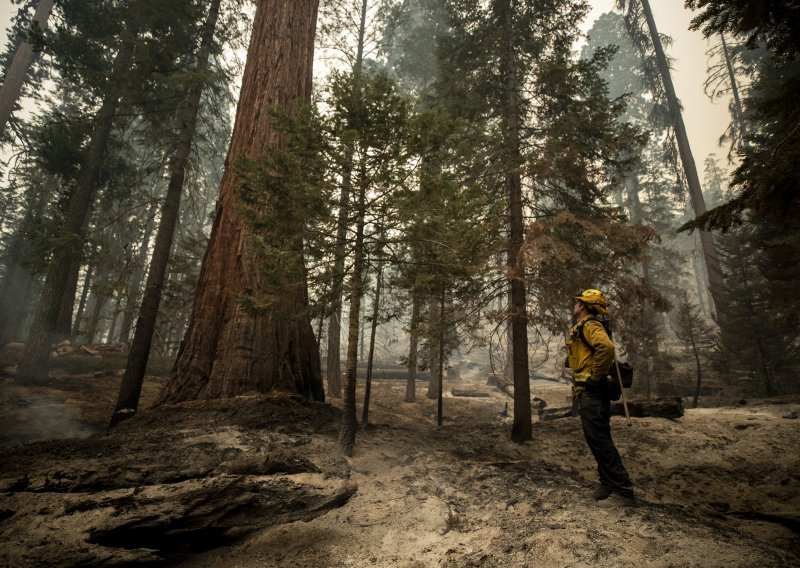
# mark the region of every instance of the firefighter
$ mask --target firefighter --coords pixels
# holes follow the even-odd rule
[[[597,463],[600,484],[591,495],[602,508],[637,506],[632,483],[612,439],[610,426],[611,406],[607,377],[615,358],[614,346],[603,322],[608,313],[606,299],[598,289],[586,289],[575,297],[573,312],[576,322],[572,328],[567,343],[567,364],[573,372],[573,395],[577,402],[585,439]]]

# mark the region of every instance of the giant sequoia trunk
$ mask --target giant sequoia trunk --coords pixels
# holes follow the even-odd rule
[[[238,299],[241,295],[263,300],[269,291],[260,270],[261,262],[248,246],[252,228],[236,210],[242,204],[236,192],[240,181],[236,169],[239,158],[257,159],[270,144],[282,145],[283,135],[274,128],[269,109],[292,111],[296,106],[311,101],[313,47],[318,0],[298,0],[291,2],[260,0],[257,5],[237,113],[209,244],[202,265],[189,326],[183,340],[171,378],[161,394],[161,402],[228,397],[252,391],[266,392],[276,389],[298,393],[309,399],[322,400],[324,396],[320,371],[319,351],[306,310],[308,302],[306,289],[287,285],[276,307],[264,312],[253,313]]]
[[[679,102],[672,82],[669,64],[662,46],[650,5],[648,0],[641,0],[643,10],[656,54],[657,64],[661,75],[674,128],[684,172],[687,182],[691,202],[695,215],[699,216],[706,212],[706,208],[701,186],[688,138]],[[710,293],[715,302],[718,301],[723,282],[719,259],[712,234],[706,231],[700,231],[700,240],[708,274]]]
[[[0,91],[0,135],[3,133],[20,94],[30,68],[38,54],[27,39],[23,39],[20,43],[9,66]],[[54,5],[54,0],[39,0],[33,19],[33,23],[43,30],[47,30],[47,21]]]

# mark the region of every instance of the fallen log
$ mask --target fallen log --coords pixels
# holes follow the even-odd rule
[[[100,357],[100,355],[99,351],[93,348],[86,345],[81,345],[80,350],[85,353],[91,356],[96,357]]]
[[[564,408],[544,408],[539,415],[540,421],[547,421],[554,420],[562,418],[566,418],[572,416],[572,407],[566,407]]]
[[[628,400],[628,409],[631,417],[654,417],[670,419],[681,418],[684,414],[684,409],[681,397],[668,397],[649,400]],[[612,403],[611,414],[617,416],[624,416],[625,414],[622,402]]]
[[[489,397],[490,395],[488,392],[484,391],[465,389],[456,389],[451,389],[451,394],[456,397]]]
[[[681,398],[677,397],[670,398],[662,398],[651,400],[628,401],[628,406],[631,417],[654,417],[672,419],[680,418],[684,415],[684,410]],[[553,420],[561,418],[565,418],[572,415],[572,408],[544,408],[540,415],[540,421],[546,421]],[[611,410],[611,414],[615,416],[624,416],[624,408],[621,401],[612,403]]]

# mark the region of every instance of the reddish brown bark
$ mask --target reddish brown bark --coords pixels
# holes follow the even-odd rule
[[[175,401],[232,396],[252,391],[288,390],[316,400],[324,399],[318,349],[308,317],[304,315],[308,302],[305,288],[287,287],[276,310],[254,315],[236,297],[249,295],[257,300],[263,299],[268,291],[259,267],[261,261],[254,256],[249,247],[250,228],[237,211],[241,204],[237,194],[239,180],[236,167],[241,158],[258,158],[269,144],[281,144],[282,136],[272,125],[269,109],[278,109],[290,112],[300,104],[311,100],[313,44],[319,0],[298,0],[291,2],[260,0],[257,5],[253,29],[232,138],[226,162],[210,241],[203,261],[189,326],[183,340],[171,378],[161,395],[161,401]]]

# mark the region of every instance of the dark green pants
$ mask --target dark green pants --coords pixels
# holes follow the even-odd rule
[[[611,437],[610,419],[611,415],[609,396],[602,392],[594,392],[584,391],[579,398],[579,410],[585,439],[597,463],[600,484],[625,497],[633,497],[633,486]]]

